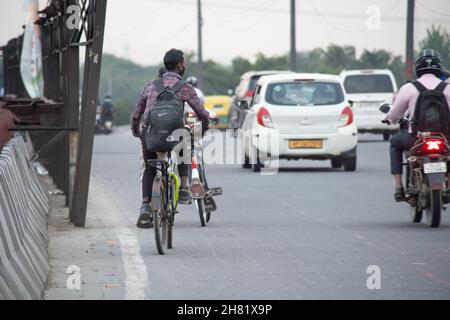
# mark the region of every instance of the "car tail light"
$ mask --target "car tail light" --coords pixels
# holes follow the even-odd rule
[[[428,140],[424,142],[423,147],[423,151],[430,154],[443,153],[444,149],[444,142],[441,140],[434,139],[432,140]]]
[[[261,107],[257,115],[257,120],[260,125],[269,128],[273,128],[273,125],[271,117],[269,112],[266,108],[262,107]]]
[[[347,106],[348,107],[345,107],[341,114],[339,119],[338,126],[340,128],[345,127],[353,123],[353,112],[351,108]]]
[[[253,91],[251,90],[247,90],[245,94],[245,97],[251,97],[249,98],[253,97]]]

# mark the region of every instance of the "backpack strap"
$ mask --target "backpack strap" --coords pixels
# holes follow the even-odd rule
[[[434,89],[437,91],[443,93],[445,89],[447,86],[447,82],[443,81],[441,81],[441,83]]]
[[[420,93],[421,93],[428,90],[423,84],[416,80],[416,81],[411,82],[411,84],[413,84],[419,92]]]
[[[175,85],[170,88],[171,91],[175,93],[176,93],[184,87],[187,83],[186,81],[181,80],[179,81],[175,84]]]
[[[165,88],[164,83],[162,79],[158,79],[154,81],[154,84],[156,89],[159,94],[166,90],[166,86]]]

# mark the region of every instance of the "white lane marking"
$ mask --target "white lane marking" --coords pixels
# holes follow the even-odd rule
[[[126,276],[126,283],[125,300],[146,300],[146,291],[148,288],[148,274],[146,265],[140,253],[140,246],[137,238],[132,230],[128,228],[117,229],[122,255],[121,255]]]
[[[124,269],[126,279],[125,300],[143,300],[147,299],[146,290],[148,290],[149,286],[147,267],[141,254],[141,250],[139,242],[135,233],[131,228],[124,227],[128,222],[121,216],[114,203],[115,199],[111,195],[103,194],[92,196],[97,201],[101,202],[101,206],[104,212],[109,212],[107,216],[102,217],[103,220],[109,220],[111,224],[115,226],[114,230],[119,240],[121,253],[122,262]],[[93,194],[106,189],[101,187],[97,184],[95,179],[91,179],[92,188]]]

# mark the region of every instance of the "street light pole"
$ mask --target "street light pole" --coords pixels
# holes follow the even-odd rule
[[[296,6],[295,1],[297,0],[291,0],[290,3],[290,17],[291,15],[290,24],[290,52],[289,65],[289,69],[292,71],[296,71],[296,54],[297,56],[296,49]]]
[[[203,77],[203,64],[202,43],[202,27],[203,21],[201,7],[201,0],[197,0],[198,12],[198,88],[203,89],[204,78]]]
[[[407,7],[407,21],[406,44],[406,50],[405,69],[405,73],[406,81],[410,81],[413,80],[414,59],[413,54],[414,56],[414,18],[415,0],[408,0]]]

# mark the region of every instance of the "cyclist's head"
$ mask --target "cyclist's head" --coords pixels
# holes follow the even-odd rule
[[[180,50],[176,49],[171,49],[165,54],[164,59],[164,64],[167,70],[167,71],[176,72],[183,76],[184,73],[186,69],[186,62],[184,57],[184,53]]]
[[[162,78],[163,76],[167,71],[167,70],[164,66],[160,68],[158,72],[158,78]]]
[[[436,50],[430,49],[425,49],[421,51],[421,52],[415,62],[415,69],[417,77],[421,77],[424,74],[430,73],[439,76],[441,72],[441,58],[440,54]]]
[[[106,94],[104,98],[104,100],[111,100],[112,98],[113,97],[109,94]]]
[[[192,86],[197,87],[198,83],[198,81],[196,77],[195,76],[191,76],[187,78],[187,82],[191,84]]]

